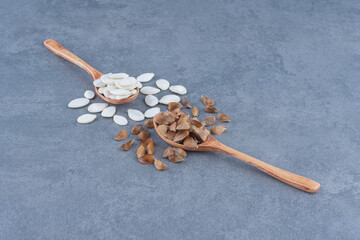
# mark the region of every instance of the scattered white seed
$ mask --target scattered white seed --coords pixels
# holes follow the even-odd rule
[[[162,97],[159,101],[159,103],[167,105],[171,102],[180,102],[180,97],[176,95],[166,95]]]
[[[170,91],[171,91],[178,94],[183,95],[187,93],[187,90],[184,86],[180,85],[175,85],[170,87]]]
[[[77,118],[77,122],[83,124],[90,123],[96,119],[96,115],[94,114],[84,114],[82,115]]]
[[[153,78],[155,74],[153,73],[144,73],[137,77],[137,80],[140,82],[148,82]]]
[[[119,125],[124,126],[122,125],[126,125],[128,124],[128,120],[124,117],[119,115],[114,115],[113,118],[114,122]]]
[[[102,79],[98,79],[93,81],[94,86],[99,87],[105,87],[106,85],[107,84],[103,82]]]
[[[133,109],[129,109],[127,110],[129,118],[133,120],[134,121],[143,121],[145,119],[144,115],[141,111]]]
[[[114,106],[110,106],[106,108],[102,111],[101,116],[106,117],[113,117],[116,111],[116,107]]]
[[[155,108],[151,108],[147,110],[146,110],[144,114],[146,118],[153,118],[156,114],[160,113],[160,108],[158,107],[153,107]]]
[[[143,94],[148,95],[152,94],[156,94],[160,92],[160,89],[154,87],[148,86],[144,86],[146,87],[142,87],[140,91]]]
[[[166,80],[164,79],[160,79],[156,81],[156,86],[162,90],[166,90],[170,87],[170,83]]]
[[[89,112],[93,113],[97,113],[102,111],[109,105],[106,103],[91,103],[93,104],[89,105],[88,110]]]
[[[88,99],[93,99],[95,97],[95,93],[94,92],[90,90],[86,90],[84,94],[84,98],[85,97]]]
[[[69,102],[68,107],[71,108],[79,108],[84,106],[88,104],[89,104],[90,100],[86,98],[78,98],[76,99],[75,99]]]
[[[157,97],[153,95],[148,95],[144,98],[146,99],[144,100],[147,105],[151,107],[155,106],[157,105],[159,101]]]

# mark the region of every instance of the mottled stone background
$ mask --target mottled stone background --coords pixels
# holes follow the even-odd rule
[[[0,239],[270,239],[360,239],[360,126],[360,1],[335,1],[250,1],[128,1],[106,0],[73,1],[67,0],[0,0],[0,68],[1,72],[0,111]],[[216,100],[216,106],[231,117],[227,133],[216,138],[230,146],[279,167],[319,181],[323,186],[317,194],[308,194],[288,186],[231,157],[216,153],[190,153],[185,162],[178,164],[166,162],[168,168],[164,173],[137,162],[134,151],[122,152],[113,136],[123,128],[100,116],[90,125],[78,125],[75,119],[87,109],[67,109],[67,103],[92,88],[91,77],[83,70],[53,54],[43,46],[43,40],[53,38],[103,72],[125,72],[135,76],[145,72],[155,72],[156,76],[187,87],[189,100],[200,109],[200,118],[207,116],[199,98],[204,93]],[[127,108],[146,109],[142,94],[135,102],[117,107],[118,114],[125,115]],[[156,155],[160,158],[166,144],[155,135]],[[127,130],[136,124],[130,120]]]

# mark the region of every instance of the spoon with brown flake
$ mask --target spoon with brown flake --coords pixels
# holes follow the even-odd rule
[[[87,72],[90,74],[94,81],[100,78],[103,74],[104,73],[102,73],[91,66],[83,60],[65,48],[60,44],[56,41],[51,39],[47,39],[49,40],[44,41],[44,44],[48,49],[56,54],[61,57],[69,61],[82,68]],[[95,87],[95,90],[98,96],[100,96],[103,100],[112,104],[123,104],[128,103],[136,99],[139,93],[139,89],[137,86],[136,90],[137,92],[133,95],[127,98],[121,99],[120,100],[107,98],[98,91],[99,87]]]
[[[232,156],[241,160],[253,166],[275,178],[287,184],[306,192],[313,193],[317,192],[320,188],[320,184],[315,181],[301,176],[284,170],[276,167],[243,153],[233,149],[225,145],[218,141],[210,135],[208,136],[206,141],[202,143],[195,147],[184,146],[183,144],[177,143],[169,139],[162,133],[163,131],[159,128],[159,124],[155,122],[156,116],[152,119],[154,119],[154,127],[158,135],[166,142],[171,145],[175,147],[180,148],[191,151],[210,151],[223,153]]]

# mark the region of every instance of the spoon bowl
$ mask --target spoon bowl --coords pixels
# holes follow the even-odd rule
[[[102,73],[91,66],[83,60],[65,48],[60,44],[56,41],[51,39],[47,39],[49,40],[44,41],[44,44],[48,49],[56,54],[61,57],[69,61],[82,68],[90,74],[94,81],[100,78],[103,74],[104,73]],[[103,100],[112,104],[123,104],[128,103],[134,100],[138,97],[139,92],[139,88],[138,87],[136,88],[137,92],[133,95],[127,98],[118,100],[116,99],[111,99],[106,97],[100,93],[98,91],[99,87],[95,87],[95,90],[98,96],[103,99]]]
[[[158,127],[159,125],[155,122],[156,116],[153,118],[153,122],[155,130],[160,137],[162,139],[170,145],[179,148],[190,151],[211,151],[223,153],[232,156],[241,160],[255,167],[273,177],[285,183],[303,191],[311,193],[315,193],[319,190],[320,186],[318,182],[276,167],[255,158],[243,153],[233,149],[223,144],[210,135],[205,142],[198,145],[198,148],[187,147],[181,144],[174,142],[167,138],[159,131]]]

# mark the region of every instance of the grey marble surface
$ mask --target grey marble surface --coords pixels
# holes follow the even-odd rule
[[[0,4],[0,67],[1,71],[0,106],[0,239],[253,239],[359,239],[360,233],[360,125],[360,1],[137,1],[93,0],[89,1],[51,0],[44,1],[2,0]],[[43,46],[43,40],[53,38],[103,72],[125,72],[135,76],[144,72],[155,72],[156,76],[187,87],[189,100],[200,109],[200,118],[207,116],[200,101],[201,94],[211,96],[220,110],[231,117],[227,133],[216,137],[223,143],[279,167],[319,181],[323,185],[317,194],[308,194],[288,186],[229,156],[216,153],[190,153],[185,162],[178,164],[166,162],[168,169],[163,172],[137,162],[134,151],[122,152],[113,136],[123,128],[100,116],[91,125],[76,124],[76,118],[87,109],[67,109],[68,102],[92,88],[91,78],[85,71],[53,54]],[[116,108],[119,114],[125,115],[128,108],[146,110],[142,94],[136,101]],[[159,158],[167,145],[153,134],[156,144],[156,154]],[[136,124],[130,120],[127,130]],[[155,85],[154,81],[144,85]]]

